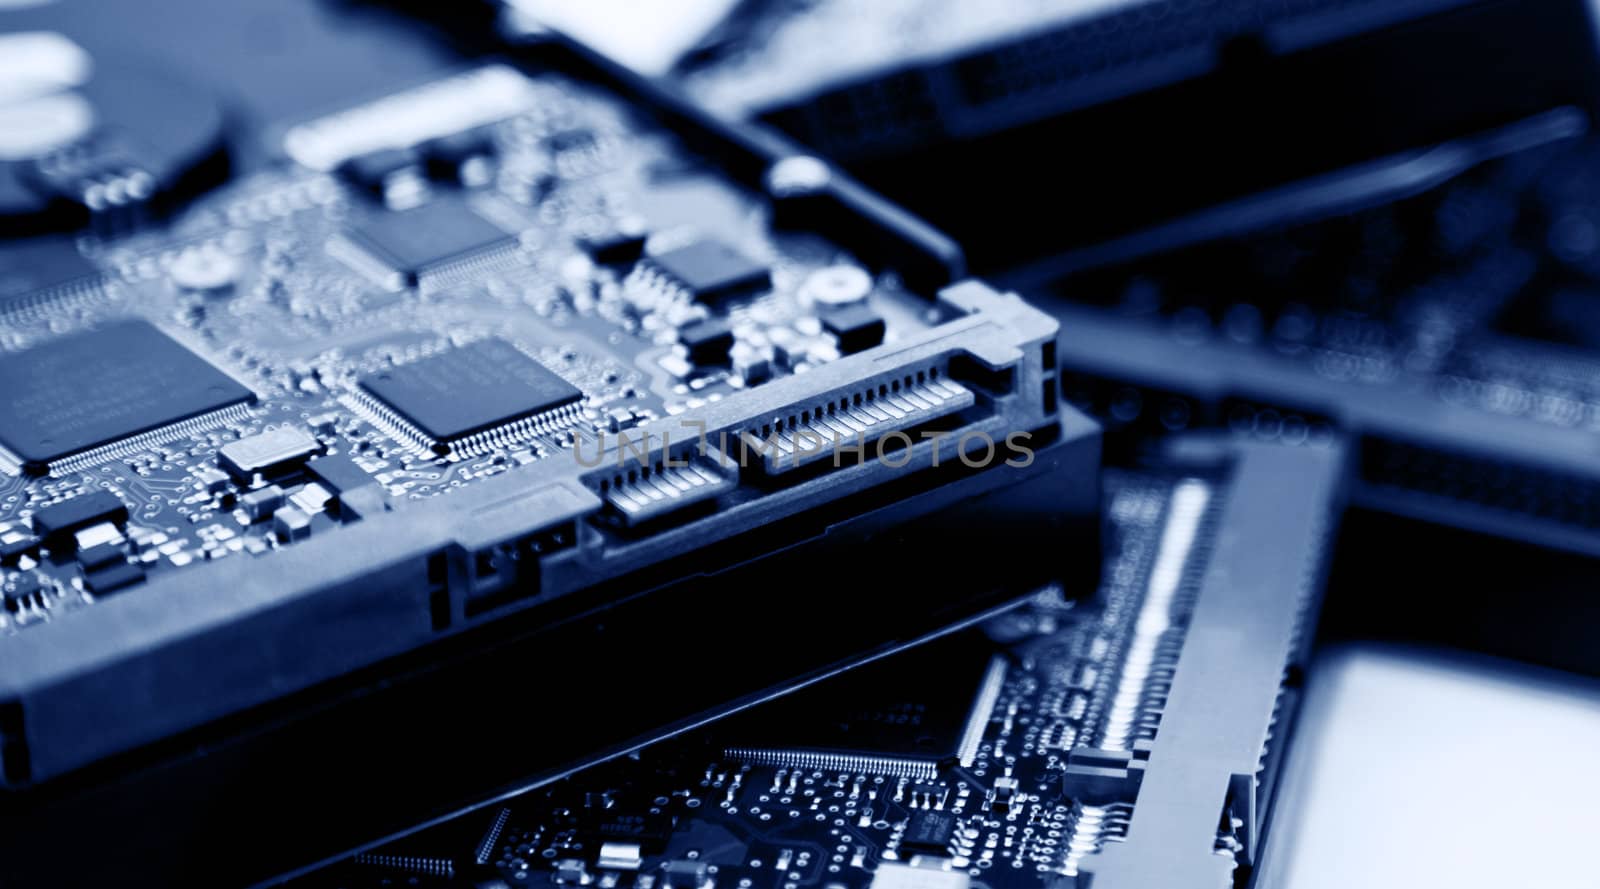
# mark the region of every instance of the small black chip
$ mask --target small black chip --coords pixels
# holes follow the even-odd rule
[[[610,813],[594,826],[592,834],[602,842],[625,842],[638,843],[642,851],[648,854],[659,853],[666,845],[671,836],[673,824],[670,816],[663,812],[651,813]]]
[[[774,719],[764,714],[734,716],[719,724],[719,738],[731,739],[732,747],[754,752],[756,761],[764,761],[763,751],[781,751],[776,761],[807,762],[809,753],[826,753],[818,762],[871,762],[903,761],[925,763],[929,769],[941,762],[966,759],[975,735],[981,741],[981,728],[987,725],[994,700],[984,690],[995,688],[1005,673],[995,668],[993,646],[982,633],[968,631],[930,642],[903,654],[869,663],[833,680],[818,683],[787,696],[780,706],[791,718]]]
[[[770,269],[745,256],[732,247],[719,241],[709,240],[697,242],[651,257],[652,264],[689,291],[697,300],[711,302],[749,294],[770,288]]]
[[[31,472],[44,473],[61,460],[139,435],[255,400],[252,391],[143,320],[131,320],[47,342],[23,352],[0,356],[0,444],[14,462]]]
[[[129,512],[123,501],[109,491],[98,490],[40,508],[33,516],[33,526],[36,534],[53,542],[88,526],[108,522],[120,525],[127,523]]]
[[[98,284],[100,272],[78,252],[71,240],[65,237],[49,237],[7,244],[0,252],[0,309],[71,290]]]
[[[421,276],[476,255],[514,245],[516,238],[478,215],[464,202],[455,198],[442,198],[412,209],[381,214],[368,219],[342,235],[344,240],[389,272],[400,276],[407,286],[416,286]]]
[[[913,813],[900,842],[900,849],[916,853],[935,855],[947,855],[949,842],[953,839],[958,824],[954,815],[946,812],[925,810]]]
[[[731,328],[727,321],[719,319],[711,319],[687,325],[679,330],[679,339],[687,349],[690,361],[699,366],[727,365],[735,339]]]
[[[145,581],[145,573],[143,568],[135,564],[123,561],[90,571],[85,575],[85,585],[94,596],[102,596]]]
[[[573,406],[584,397],[582,391],[503,340],[489,338],[425,359],[372,374],[359,380],[359,387],[415,441],[441,455],[475,450],[481,440],[548,431],[575,413]]]
[[[598,237],[581,239],[580,245],[595,263],[606,265],[624,265],[635,262],[642,256],[647,239],[644,234],[618,232]]]
[[[824,329],[836,336],[841,354],[853,354],[880,345],[884,340],[886,328],[884,319],[873,310],[864,305],[852,305],[825,312],[821,318]]]
[[[306,473],[335,496],[357,490],[364,487],[377,484],[377,480],[347,456],[340,454],[321,456],[306,465]]]

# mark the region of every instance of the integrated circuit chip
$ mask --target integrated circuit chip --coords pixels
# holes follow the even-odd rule
[[[74,292],[85,290],[99,284],[100,272],[78,252],[71,240],[65,237],[47,237],[7,244],[0,252],[0,311]]]
[[[771,286],[770,272],[767,267],[745,256],[734,248],[720,241],[703,240],[651,257],[652,265],[687,290],[697,301],[712,302],[761,291]]]
[[[334,251],[362,271],[381,280],[396,279],[405,286],[416,286],[427,276],[516,243],[516,238],[476,213],[462,199],[442,198],[412,209],[383,213],[365,220],[342,234]]]
[[[946,855],[948,846],[955,834],[958,825],[955,814],[941,811],[924,810],[913,813],[900,840],[900,849],[909,852],[934,855]]]
[[[790,713],[807,715],[805,719],[775,719],[770,715],[729,718],[719,736],[736,740],[739,745],[723,751],[731,758],[749,764],[862,771],[931,781],[942,761],[970,763],[991,715],[1006,669],[982,633],[968,631],[928,643],[912,651],[860,667],[848,675],[804,689],[787,697],[782,707]]]
[[[412,444],[437,454],[463,456],[481,452],[503,442],[530,437],[560,429],[575,419],[583,392],[504,340],[488,338],[418,361],[374,373],[357,381],[361,391],[360,403]]]
[[[87,332],[52,340],[22,352],[0,356],[0,465],[43,474],[96,457],[95,453],[114,445],[153,445],[222,419],[221,413],[255,400],[249,389],[143,320],[126,320]]]

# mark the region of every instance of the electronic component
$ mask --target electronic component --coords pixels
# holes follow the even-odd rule
[[[359,155],[348,160],[340,168],[340,173],[356,185],[381,198],[391,178],[403,172],[420,170],[422,158],[418,152],[404,148],[385,148]]]
[[[288,506],[275,511],[273,518],[274,532],[280,541],[287,543],[306,538],[311,534],[311,517],[303,510],[294,506]]]
[[[665,811],[631,813],[625,810],[620,812],[606,812],[592,830],[585,831],[599,838],[603,842],[629,846],[633,851],[632,858],[637,858],[640,852],[658,854],[666,847],[673,827],[672,819]]]
[[[934,867],[902,864],[895,862],[884,862],[879,864],[872,877],[869,889],[969,889],[972,883],[970,875],[964,871],[955,871]]]
[[[618,231],[605,236],[583,239],[580,244],[594,262],[609,265],[624,265],[637,261],[643,254],[647,239],[643,233]]]
[[[44,589],[37,575],[30,573],[14,575],[0,587],[0,592],[4,597],[4,603],[7,610],[14,613],[32,604]]]
[[[265,487],[247,492],[239,498],[239,505],[251,522],[256,522],[271,518],[276,510],[284,503],[285,495],[283,489],[276,485],[267,485]]]
[[[709,881],[709,867],[704,861],[674,860],[663,865],[661,877],[663,884],[669,889],[704,889]]]
[[[38,74],[28,66],[62,50],[82,54],[82,60],[60,85],[62,92],[46,91],[36,97],[26,90],[9,96],[35,99],[25,125],[11,117],[11,130],[27,130],[27,138],[10,140],[0,154],[0,236],[71,230],[86,226],[116,226],[154,210],[172,206],[221,180],[226,170],[223,111],[218,98],[203,82],[144,56],[117,52],[112,44],[91,56],[52,27],[0,35],[0,57],[18,63],[7,74]]]
[[[766,267],[748,258],[731,246],[717,240],[701,240],[664,253],[650,256],[649,262],[698,301],[714,303],[728,298],[752,294],[770,286],[770,274]]]
[[[116,446],[153,445],[221,421],[224,412],[255,400],[251,391],[144,320],[124,320],[89,331],[44,342],[25,351],[0,356],[0,464],[41,474],[84,463],[98,450]]]
[[[100,272],[78,252],[72,240],[65,237],[48,237],[8,244],[0,253],[0,312],[68,294],[86,292],[99,285]]]
[[[762,452],[762,466],[767,474],[778,475],[827,459],[848,460],[857,452],[844,450],[874,444],[890,433],[905,433],[924,423],[971,407],[977,401],[974,393],[960,382],[934,376],[918,380],[910,379],[862,393],[859,399],[841,399],[837,408],[824,411],[789,428],[776,431],[768,442],[744,440],[741,444],[747,453]]]
[[[597,864],[601,869],[622,870],[638,870],[642,865],[642,850],[639,844],[633,843],[603,842],[600,848]]]
[[[145,572],[139,565],[121,560],[87,572],[85,582],[87,589],[96,596],[103,596],[143,582],[145,578]]]
[[[16,565],[23,556],[31,556],[35,554],[40,542],[38,538],[19,525],[9,523],[0,527],[0,565]]]
[[[376,280],[406,286],[417,286],[425,277],[475,259],[487,253],[515,245],[517,239],[476,213],[462,199],[445,196],[414,208],[371,216],[344,232],[334,249],[336,253]]]
[[[638,525],[698,503],[706,503],[736,487],[736,480],[721,470],[709,459],[695,458],[683,461],[683,465],[664,466],[660,471],[634,474],[631,479],[627,473],[613,481],[605,491],[605,499],[621,516],[627,525]]]
[[[900,840],[901,853],[925,854],[943,856],[949,854],[949,844],[954,838],[958,822],[954,815],[941,811],[921,810],[913,813]]]
[[[302,428],[292,425],[283,425],[246,438],[223,445],[218,452],[219,461],[239,482],[248,483],[257,475],[276,476],[287,470],[297,468],[323,447],[318,441]]]
[[[330,492],[336,496],[368,486],[377,484],[377,480],[347,456],[340,454],[322,456],[310,461],[306,466],[306,473],[318,481]]]
[[[932,779],[941,761],[972,763],[983,726],[987,725],[1005,668],[995,660],[993,649],[980,634],[967,633],[926,645],[915,651],[860,668],[851,683],[826,685],[796,693],[779,706],[792,713],[827,712],[834,715],[824,723],[796,719],[773,722],[771,713],[733,718],[719,735],[733,743],[724,754],[739,762],[797,769],[851,770],[916,779]]]
[[[196,481],[201,490],[209,494],[218,494],[223,492],[227,489],[230,479],[228,474],[213,467],[204,467],[197,472]]]
[[[699,366],[727,365],[734,343],[734,337],[731,327],[725,320],[713,319],[693,323],[679,329],[679,339],[686,349],[690,361]]]
[[[107,541],[80,548],[76,554],[78,563],[91,572],[95,569],[125,558],[126,554],[124,547],[116,543]]]
[[[472,454],[494,443],[552,432],[571,422],[583,392],[504,340],[490,337],[431,357],[366,376],[358,382],[368,406],[418,447],[442,455]]]
[[[72,535],[81,529],[101,523],[126,524],[129,514],[126,504],[113,493],[103,490],[96,490],[40,508],[33,514],[34,531],[53,546],[74,543]]]
[[[844,354],[853,354],[879,345],[884,341],[886,327],[883,317],[868,306],[858,304],[831,309],[821,314],[822,327],[837,338],[840,352]]]

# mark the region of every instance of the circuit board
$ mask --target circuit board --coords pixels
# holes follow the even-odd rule
[[[1593,140],[1570,140],[1483,165],[1437,190],[1331,219],[1285,225],[1148,258],[1137,264],[1067,276],[1052,286],[1055,293],[1163,328],[1176,340],[1217,339],[1261,349],[1331,380],[1384,388],[1425,388],[1442,401],[1558,427],[1592,428],[1600,401],[1597,379],[1600,327],[1590,306],[1600,270],[1593,234],[1599,197],[1592,168],[1600,148]]]
[[[1217,489],[1205,478],[1117,474],[1108,481],[1113,544],[1100,605],[1075,607],[1052,589],[989,625],[855,671],[841,681],[821,684],[722,723],[688,741],[666,743],[476,814],[432,837],[426,833],[356,858],[330,886],[454,885],[436,876],[448,869],[469,886],[491,871],[508,885],[666,886],[693,889],[706,885],[792,889],[815,886],[967,886],[975,879],[993,887],[1037,887],[1076,872],[1076,862],[1126,826],[1124,805],[1077,803],[1062,796],[1062,770],[1072,749],[1109,746],[1127,750],[1155,733],[1149,719],[1159,701],[1124,683],[1172,668],[1175,646],[1131,669],[1113,663],[1129,653],[1153,571],[1175,572],[1189,582],[1167,593],[1176,601],[1192,596]],[[1175,521],[1187,530],[1190,550],[1162,549],[1162,529]],[[474,827],[485,833],[457,849],[449,844]],[[1183,608],[1170,600],[1149,603],[1150,609]],[[939,862],[932,870],[911,866],[919,860]]]
[[[1185,647],[1192,623],[1204,624],[1204,603],[1235,556],[1214,546],[1228,508],[1249,509],[1271,497],[1303,516],[1319,513],[1329,465],[1309,453],[1274,453],[1293,474],[1272,479],[1254,467],[1222,472],[1176,461],[1162,468],[1108,471],[1105,482],[1108,531],[1103,586],[1093,601],[1066,602],[1051,588],[986,625],[877,662],[694,732],[358,856],[306,881],[315,886],[564,886],[777,889],[848,889],[1076,886],[1080,874],[1093,870],[1109,885],[1124,885],[1095,861],[1108,845],[1125,844],[1147,768],[1197,762],[1219,791],[1201,825],[1207,859],[1225,872],[1244,861],[1248,815],[1241,805],[1217,827],[1224,783],[1204,745],[1158,746],[1164,711],[1187,707],[1167,695],[1197,692],[1176,677],[1209,668]],[[1212,663],[1241,691],[1256,684],[1269,689],[1252,721],[1285,732],[1294,707],[1279,694],[1282,659],[1256,675],[1238,663]],[[1317,528],[1309,544],[1292,532],[1270,544],[1284,551],[1297,584],[1317,562],[1325,529]],[[1225,618],[1233,644],[1286,652],[1290,633],[1262,634],[1233,616]],[[1264,797],[1270,795],[1276,750],[1267,734],[1252,751]],[[1190,860],[1183,880],[1205,886],[1210,864]],[[1304,485],[1311,502],[1284,496],[1284,486]],[[1149,834],[1143,838],[1154,845],[1196,842]],[[1290,589],[1271,590],[1280,605],[1296,602]],[[1215,699],[1190,698],[1204,708],[1215,708]]]
[[[197,562],[264,556],[352,520],[363,488],[389,499],[425,500],[484,483],[516,466],[580,453],[636,427],[906,336],[940,320],[934,305],[815,234],[774,230],[766,203],[717,173],[611,95],[563,76],[490,65],[291,129],[283,140],[294,163],[246,178],[198,201],[164,228],[113,238],[44,239],[0,248],[0,440],[1,634],[12,634]],[[383,149],[358,144],[393,123],[396,114],[423,121],[413,148]],[[709,492],[724,485],[710,474],[690,480]],[[634,498],[641,508],[662,498],[649,487]],[[904,397],[944,399],[920,390]]]
[[[1056,304],[1059,317],[1085,335],[1063,343],[1067,398],[1123,428],[1156,430],[1218,424],[1267,438],[1297,439],[1342,427],[1363,437],[1358,500],[1383,511],[1592,554],[1599,522],[1591,504],[1598,474],[1591,441],[1600,401],[1594,320],[1588,309],[1595,291],[1595,248],[1589,237],[1597,205],[1591,171],[1598,145],[1587,137],[1528,149],[1478,167],[1412,197],[1316,220],[1283,223],[1106,268],[1012,283]],[[1193,368],[1178,373],[1165,358],[1176,345],[1193,355]]]

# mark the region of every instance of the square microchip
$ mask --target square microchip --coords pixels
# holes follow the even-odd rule
[[[698,241],[650,258],[652,264],[691,293],[696,300],[713,302],[770,288],[770,273],[768,268],[745,256],[729,245],[715,240]]]
[[[473,256],[512,245],[516,238],[478,215],[464,202],[455,198],[442,198],[415,208],[379,214],[356,225],[342,235],[344,243],[355,248],[359,255],[358,266],[376,263],[384,276],[398,275],[406,286],[415,286],[422,276]]]
[[[143,434],[165,430],[175,433],[177,424],[255,400],[252,391],[143,320],[129,320],[43,343],[27,351],[0,356],[0,444],[13,461],[30,472],[45,473],[66,459]]]
[[[369,405],[417,444],[442,455],[475,453],[495,441],[553,430],[573,418],[583,392],[503,340],[488,338],[418,361],[374,373],[357,381]]]

